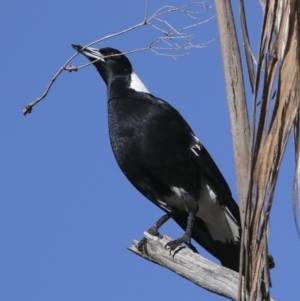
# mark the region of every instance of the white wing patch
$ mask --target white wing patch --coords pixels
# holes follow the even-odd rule
[[[193,153],[197,156],[199,156],[199,152],[201,151],[201,145],[200,141],[197,137],[192,134],[192,136],[195,142],[195,144],[190,148]]]
[[[138,92],[141,92],[150,93],[149,91],[140,79],[136,74],[137,73],[132,72],[131,75],[131,79],[130,88]]]
[[[170,187],[173,192],[175,192],[176,195],[180,197],[181,196],[187,192],[182,188],[176,187],[177,186],[172,186]]]
[[[211,200],[215,203],[217,201],[217,197],[213,190],[208,186],[210,185],[206,185],[206,187],[210,196]]]
[[[182,188],[174,186],[171,186],[170,189],[175,193],[166,198],[166,200],[167,204],[171,207],[174,207],[182,211],[186,211],[187,213],[187,209],[182,197],[187,192]]]
[[[158,199],[157,201],[158,201],[160,207],[164,209],[169,212],[171,212],[171,210],[169,206],[168,208],[168,204]]]
[[[228,208],[221,205],[211,183],[204,177],[201,177],[201,182],[200,195],[198,201],[199,208],[196,216],[202,219],[205,223],[212,239],[225,243],[230,242],[237,243],[240,239],[240,229],[238,223],[229,211]],[[170,186],[170,188],[173,193],[165,199],[165,202],[159,201],[160,206],[169,211],[172,207],[183,211],[188,212],[187,208],[183,199],[183,196],[188,193],[186,190],[180,187]]]
[[[227,209],[225,212],[224,210],[225,216],[226,218],[229,226],[232,232],[233,238],[234,241],[237,242],[240,240],[240,236],[239,229],[240,229],[233,218],[230,212],[229,213]]]
[[[230,213],[227,208],[221,205],[216,194],[213,190],[211,184],[206,178],[202,177],[201,180],[201,193],[199,199],[198,198],[199,209],[196,215],[203,220],[204,220],[211,235],[213,239],[223,242],[235,242],[239,241],[239,227],[236,221]]]

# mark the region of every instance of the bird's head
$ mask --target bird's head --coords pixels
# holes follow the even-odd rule
[[[97,69],[101,76],[104,81],[108,87],[108,96],[117,95],[121,94],[130,89],[134,90],[138,92],[142,92],[149,93],[148,89],[145,86],[134,72],[131,64],[127,57],[120,52],[120,51],[110,47],[99,49],[72,44],[72,47],[76,50],[81,53],[90,60]]]
[[[81,53],[91,61],[97,69],[105,82],[108,85],[109,82],[114,75],[120,76],[123,75],[130,75],[133,71],[132,66],[130,62],[127,57],[120,52],[120,51],[113,48],[108,47],[100,49],[93,48],[89,47],[84,47],[80,45],[72,44],[72,47],[76,50]]]

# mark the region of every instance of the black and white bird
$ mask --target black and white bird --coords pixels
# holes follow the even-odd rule
[[[81,53],[91,61],[97,69],[107,86],[109,132],[112,149],[119,167],[134,187],[153,203],[166,212],[148,231],[153,235],[159,235],[158,228],[171,218],[185,231],[182,237],[168,243],[166,247],[172,250],[183,243],[196,250],[191,243],[191,237],[210,253],[221,261],[222,265],[234,270],[239,271],[239,256],[241,231],[239,209],[224,178],[213,160],[180,113],[167,102],[152,95],[136,74],[128,58],[116,49],[110,48],[97,49],[78,45],[72,45],[74,49]],[[144,238],[139,244],[139,250],[145,250],[146,241]]]

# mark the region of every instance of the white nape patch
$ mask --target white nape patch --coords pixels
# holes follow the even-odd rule
[[[195,144],[190,148],[193,153],[197,156],[199,156],[199,152],[201,151],[201,145],[200,141],[197,137],[192,134],[191,134],[195,142]]]
[[[141,92],[150,93],[149,91],[143,83],[136,74],[137,73],[132,72],[131,75],[131,79],[130,88],[138,92]]]
[[[201,183],[200,196],[198,200],[199,208],[197,216],[203,220],[204,220],[211,235],[213,239],[223,242],[235,242],[239,241],[239,227],[236,221],[226,207],[222,206],[219,201],[217,194],[213,191],[213,186],[205,177],[201,177]]]

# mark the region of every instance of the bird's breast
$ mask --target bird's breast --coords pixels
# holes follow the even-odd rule
[[[189,128],[185,126],[180,115],[175,115],[154,104],[135,99],[127,98],[114,99],[108,103],[109,130],[111,145],[118,164],[124,173],[134,185],[145,177],[152,179],[153,185],[161,187],[160,191],[164,190],[169,191],[171,186],[181,187],[195,195],[198,193],[199,170],[196,164],[191,158],[189,150],[191,135]]]

